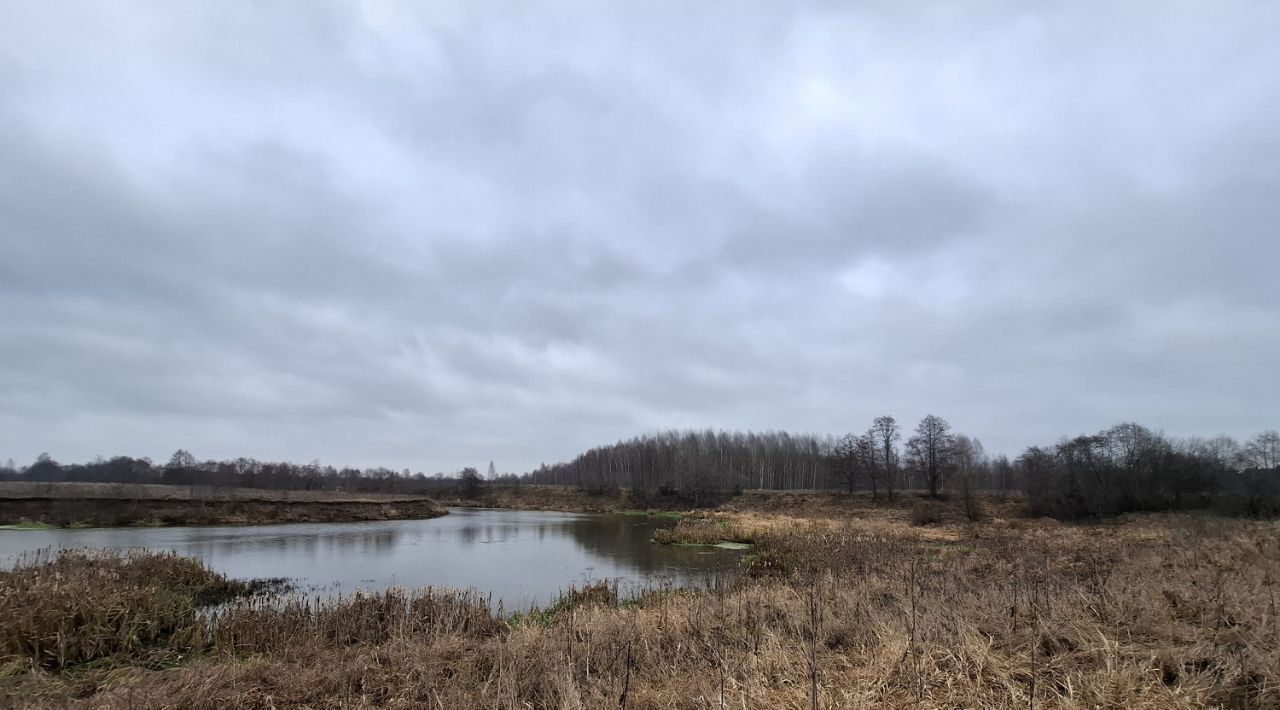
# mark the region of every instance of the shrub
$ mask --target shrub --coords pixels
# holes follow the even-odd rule
[[[911,524],[918,526],[935,525],[943,523],[944,513],[942,505],[936,502],[930,501],[917,503],[912,509],[911,514]]]

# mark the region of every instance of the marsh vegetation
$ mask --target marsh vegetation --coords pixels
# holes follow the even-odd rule
[[[913,525],[910,505],[890,508],[856,498],[798,494],[771,506],[743,501],[683,530],[731,527],[755,542],[744,576],[732,584],[699,593],[668,590],[628,601],[598,585],[566,594],[540,613],[501,617],[473,593],[436,589],[395,590],[339,600],[247,598],[206,615],[192,612],[203,589],[228,584],[174,558],[73,556],[31,564],[0,576],[5,626],[4,692],[31,707],[187,707],[191,708],[376,707],[616,708],[1053,707],[1268,707],[1280,704],[1280,632],[1275,586],[1280,574],[1280,525],[1270,522],[1168,514],[1128,516],[1104,525],[1067,524],[1012,515],[1024,502],[993,500],[985,521],[971,523],[958,500],[942,504],[938,523]],[[158,630],[129,643],[48,643],[48,639],[98,639],[104,618]],[[26,606],[72,603],[77,615],[27,615]],[[158,565],[177,569],[140,580],[129,572]],[[159,588],[181,602],[149,602]]]

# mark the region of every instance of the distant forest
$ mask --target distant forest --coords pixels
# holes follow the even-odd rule
[[[458,476],[415,474],[406,469],[399,472],[383,467],[361,469],[349,467],[339,468],[314,462],[304,464],[260,461],[250,458],[199,461],[188,451],[180,449],[164,464],[153,463],[150,459],[121,456],[80,464],[61,464],[44,453],[30,466],[16,469],[12,461],[0,469],[0,480],[47,482],[89,482],[255,488],[281,490],[330,490],[347,492],[421,494],[458,484]],[[506,480],[519,480],[514,476],[508,476]]]
[[[1026,493],[1035,514],[1066,518],[1108,516],[1137,511],[1213,509],[1233,514],[1280,515],[1280,432],[1267,430],[1242,444],[1229,437],[1174,439],[1134,423],[1119,424],[1096,434],[1065,438],[1053,445],[1031,447],[1013,461],[1002,455],[988,457],[980,440],[953,431],[945,419],[929,414],[908,432],[891,416],[877,417],[867,430],[836,437],[777,433],[675,432],[646,436],[587,451],[568,463],[545,466],[524,477],[532,482],[575,486],[592,491],[627,487],[640,497],[679,491],[698,504],[745,489],[839,489],[892,499],[906,489],[934,496],[971,496],[981,492]]]
[[[876,417],[867,430],[838,436],[770,432],[674,431],[643,436],[586,451],[569,462],[543,466],[522,475],[497,474],[491,462],[486,476],[474,468],[432,475],[380,468],[362,469],[253,460],[202,461],[180,449],[165,464],[125,456],[66,466],[43,454],[29,466],[0,466],[0,480],[106,482],[426,494],[461,491],[472,496],[486,484],[564,484],[602,495],[628,489],[637,501],[675,496],[701,506],[748,489],[863,491],[892,500],[909,490],[915,495],[972,497],[981,492],[1026,494],[1034,513],[1062,518],[1101,517],[1136,511],[1213,509],[1225,513],[1258,516],[1280,514],[1280,432],[1266,431],[1241,444],[1229,437],[1175,439],[1134,423],[1119,424],[1096,434],[1065,438],[1050,446],[1033,446],[1011,461],[1005,456],[988,456],[979,440],[953,431],[945,419],[929,414],[908,432],[891,416]]]

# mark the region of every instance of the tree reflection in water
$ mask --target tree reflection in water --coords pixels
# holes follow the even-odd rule
[[[549,603],[566,587],[606,578],[618,582],[624,596],[648,587],[704,586],[738,570],[741,552],[654,545],[650,541],[656,529],[674,524],[670,520],[639,516],[474,509],[456,509],[447,516],[430,520],[225,527],[8,531],[0,537],[0,564],[10,563],[21,552],[50,547],[136,548],[166,549],[205,560],[211,567],[241,578],[290,577],[304,590],[344,593],[395,586],[445,586],[478,589],[509,609]]]

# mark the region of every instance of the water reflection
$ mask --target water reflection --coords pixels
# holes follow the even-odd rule
[[[619,582],[625,595],[646,586],[702,586],[737,568],[739,552],[653,545],[649,542],[655,530],[672,522],[635,516],[471,509],[455,509],[446,517],[429,520],[229,527],[0,531],[0,564],[10,565],[20,553],[46,547],[147,548],[171,550],[202,559],[212,567],[236,577],[291,577],[305,590],[341,593],[398,585],[473,587],[511,609],[547,603],[568,586],[607,578]]]

